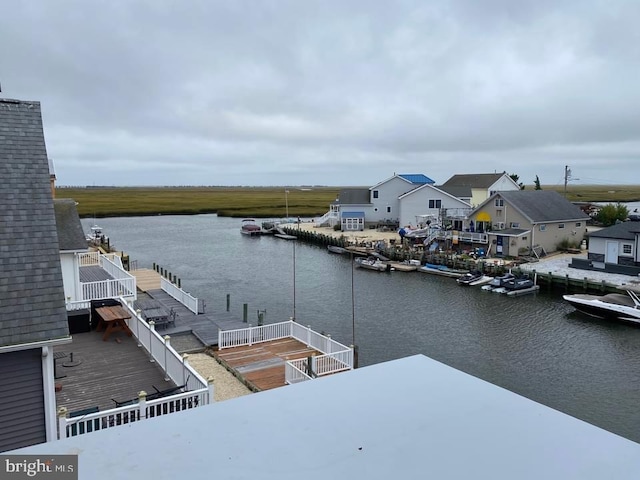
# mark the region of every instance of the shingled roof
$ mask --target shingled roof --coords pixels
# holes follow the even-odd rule
[[[640,233],[640,222],[633,222],[630,221],[617,224],[589,233],[589,237],[612,238],[626,240],[635,240],[636,234]]]
[[[58,239],[61,251],[78,250],[87,250],[87,240],[80,221],[76,206],[76,202],[71,199],[54,199],[54,206]]]
[[[370,204],[370,199],[369,197],[370,193],[368,188],[359,188],[354,189],[344,189],[340,190],[338,198],[336,201],[332,202],[333,204],[348,205],[354,205]]]
[[[0,206],[0,311],[0,346],[17,345],[68,337],[68,330],[59,249],[50,183],[50,175],[39,102],[0,99]]]
[[[442,185],[445,187],[451,187],[455,186],[460,187],[464,186],[474,188],[488,188],[501,178],[505,174],[504,173],[474,174],[458,174],[453,176]]]
[[[519,190],[515,191],[506,191],[498,192],[485,203],[493,201],[492,199],[497,195],[501,196],[505,201],[518,210],[533,223],[556,222],[575,220],[580,221],[585,221],[590,218],[581,209],[570,202],[557,192],[549,190]]]

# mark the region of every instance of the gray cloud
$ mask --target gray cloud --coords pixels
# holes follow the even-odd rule
[[[48,149],[61,184],[154,184],[279,185],[288,184],[371,185],[396,173],[424,173],[441,183],[455,173],[504,171],[516,173],[529,185],[538,174],[544,183],[560,183],[566,163],[583,183],[638,183],[631,175],[640,153],[639,32],[634,23],[640,15],[640,3],[632,1],[480,1],[321,2],[175,1],[35,1],[2,3],[11,14],[0,17],[0,77],[4,96],[42,101]]]

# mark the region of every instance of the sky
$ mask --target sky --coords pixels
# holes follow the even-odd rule
[[[566,166],[570,167],[569,184],[636,184],[640,182],[640,3],[636,0],[505,0],[325,1],[113,0],[0,0],[0,97],[41,101],[48,155],[53,160],[58,185],[229,185],[266,186],[297,185],[371,186],[396,174],[423,173],[440,185],[455,174],[503,172],[519,175],[519,182],[533,186],[537,176],[542,185],[564,184]]]

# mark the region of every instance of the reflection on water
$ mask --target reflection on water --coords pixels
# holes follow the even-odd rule
[[[154,261],[182,279],[183,288],[206,301],[208,312],[225,309],[227,293],[231,295],[233,311],[240,317],[243,303],[248,303],[249,321],[255,323],[258,310],[267,310],[266,322],[282,321],[293,315],[295,298],[295,314],[298,321],[331,334],[338,341],[351,345],[354,335],[360,350],[361,366],[420,353],[535,400],[640,442],[640,418],[637,407],[640,397],[640,327],[600,321],[575,312],[559,295],[545,293],[513,298],[459,285],[451,279],[415,272],[380,273],[352,268],[349,257],[330,254],[323,248],[267,237],[251,237],[240,235],[240,219],[218,218],[214,215],[100,219],[99,223],[116,246],[131,255],[140,267],[150,268]],[[91,221],[82,222],[87,230]],[[294,291],[294,254],[295,258],[295,296]]]

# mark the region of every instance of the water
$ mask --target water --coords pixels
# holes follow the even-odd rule
[[[266,322],[283,321],[294,315],[299,322],[330,334],[341,343],[352,344],[354,335],[360,350],[361,366],[421,353],[502,387],[636,441],[640,441],[640,328],[590,319],[576,312],[557,294],[548,293],[512,298],[458,285],[451,279],[413,272],[380,273],[352,268],[349,258],[328,253],[324,248],[268,237],[250,237],[239,234],[240,219],[219,218],[214,215],[166,216],[100,219],[98,223],[116,246],[130,255],[140,268],[151,268],[154,261],[182,279],[182,287],[207,303],[207,311],[214,312],[225,308],[227,294],[231,294],[231,310],[241,317],[243,303],[249,304],[249,322],[257,323],[257,310],[266,310]],[[94,221],[82,220],[86,232]]]

